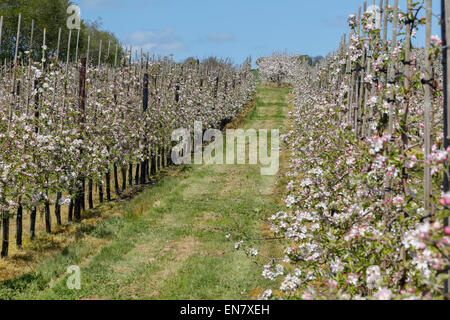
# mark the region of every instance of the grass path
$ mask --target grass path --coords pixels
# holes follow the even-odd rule
[[[261,176],[259,166],[243,165],[209,165],[205,166],[192,166],[170,170],[167,176],[153,187],[144,191],[131,201],[117,205],[119,214],[93,225],[87,225],[79,230],[79,239],[59,253],[42,261],[34,272],[21,277],[0,283],[0,298],[45,299],[238,299],[256,297],[259,288],[267,286],[258,268],[243,253],[235,251],[232,243],[225,239],[224,235],[235,230],[237,224],[250,235],[260,236],[263,227],[259,214],[271,214],[278,209],[279,203],[276,193],[275,176]],[[255,107],[243,122],[242,128],[284,128],[288,111],[287,96],[290,89],[277,89],[259,86],[257,93]],[[81,269],[81,290],[68,290],[66,286],[66,267],[77,264]],[[274,250],[270,246],[263,250]]]

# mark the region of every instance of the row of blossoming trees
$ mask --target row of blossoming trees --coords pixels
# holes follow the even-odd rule
[[[81,220],[82,210],[94,207],[94,200],[101,202],[111,200],[111,193],[119,195],[128,185],[143,184],[162,166],[170,164],[171,132],[178,128],[192,128],[194,120],[202,121],[204,129],[219,128],[237,115],[254,91],[254,81],[249,59],[239,68],[213,58],[202,62],[192,59],[184,63],[177,63],[167,57],[150,59],[145,55],[131,60],[131,50],[123,60],[115,62],[116,66],[101,63],[107,59],[106,55],[92,58],[88,61],[84,58],[74,63],[67,61],[62,62],[55,56],[46,52],[45,38],[40,62],[31,61],[36,53],[28,51],[17,54],[14,63],[6,63],[1,67],[0,94],[0,207],[3,232],[2,257],[8,256],[10,220],[16,218],[16,245],[22,248],[23,218],[27,217],[31,238],[36,236],[36,216],[40,211],[44,217],[46,233],[52,232],[52,219],[60,226],[64,221]],[[61,214],[61,205],[68,205],[67,220]]]
[[[261,298],[284,297],[307,299],[427,299],[448,297],[448,283],[450,232],[448,225],[450,198],[446,170],[449,151],[445,135],[447,115],[442,112],[448,83],[444,72],[447,67],[445,60],[447,48],[438,37],[431,34],[432,0],[414,2],[407,0],[407,8],[400,8],[397,1],[380,0],[381,11],[362,9],[360,13],[349,17],[351,31],[348,43],[343,40],[338,51],[328,57],[319,68],[312,69],[306,65],[291,65],[296,71],[291,128],[284,138],[291,155],[285,199],[286,210],[276,213],[269,219],[274,235],[273,239],[286,239],[284,257],[274,259],[264,266],[263,277],[279,281],[279,289],[265,291]],[[426,32],[426,48],[413,48],[411,39],[422,27]],[[235,246],[251,252],[252,243],[239,242]],[[392,39],[387,33],[392,30]]]
[[[296,77],[297,73],[297,69],[295,66],[301,63],[300,58],[295,56],[291,56],[285,53],[275,53],[269,57],[263,57],[257,60],[257,65],[259,69],[259,73],[260,77],[263,82],[272,82],[276,83],[280,89],[283,83],[292,83]]]

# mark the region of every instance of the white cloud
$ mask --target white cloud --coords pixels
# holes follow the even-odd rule
[[[183,51],[187,49],[182,39],[178,37],[175,33],[174,29],[170,28],[167,28],[162,31],[137,31],[129,35],[125,41],[127,45],[132,45],[135,49],[139,50],[142,48],[144,52],[163,53],[171,53],[177,51]]]
[[[235,38],[232,34],[228,33],[212,33],[207,36],[208,41],[213,42],[230,42],[235,40]]]

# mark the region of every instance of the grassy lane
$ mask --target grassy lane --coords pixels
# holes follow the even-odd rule
[[[117,205],[116,211],[120,213],[94,225],[83,225],[78,234],[79,241],[74,242],[61,252],[42,261],[34,272],[0,283],[0,298],[85,299],[238,299],[254,297],[259,293],[258,289],[267,286],[258,268],[242,253],[235,251],[232,243],[225,239],[225,234],[232,232],[238,225],[250,235],[259,236],[264,229],[260,214],[270,214],[278,209],[279,203],[275,185],[276,177],[261,176],[259,166],[243,165],[209,165],[179,168],[169,171],[168,176],[130,201]],[[277,89],[259,86],[254,109],[241,124],[242,128],[284,128],[288,109],[287,96],[290,89]],[[81,290],[68,290],[66,286],[66,267],[78,264],[81,268]],[[264,250],[275,250],[270,244]]]

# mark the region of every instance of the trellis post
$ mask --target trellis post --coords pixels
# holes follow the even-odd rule
[[[72,30],[69,30],[68,45],[67,51],[66,64],[66,75],[67,73],[67,72],[70,60],[70,52],[71,40]]]
[[[1,52],[1,46],[2,38],[3,22],[3,16],[1,16],[0,19],[0,54]]]
[[[143,85],[143,101],[142,106],[143,104],[143,108],[144,118],[146,112],[148,108],[148,102],[149,82],[149,74],[145,72],[144,76]],[[146,180],[147,162],[144,158],[141,164],[141,175],[140,179],[141,184],[146,184]],[[145,151],[144,154],[147,154],[147,151]],[[146,141],[145,137],[144,136],[144,141]],[[147,146],[144,147],[147,148]]]
[[[450,54],[450,50],[448,46],[450,42],[450,5],[447,0],[441,0],[441,27],[443,51],[442,53],[443,59],[443,91],[444,99],[443,104],[444,126],[444,147],[446,151],[449,146],[450,134],[449,136],[450,122],[450,85],[448,77],[450,70],[450,65],[448,61]],[[448,162],[446,162],[446,170],[444,171],[443,188],[444,193],[449,192],[449,179]],[[449,280],[446,280],[444,284],[444,293],[448,295],[449,291]],[[449,219],[447,216],[444,220],[444,226],[449,227]]]
[[[425,59],[425,76],[424,87],[425,91],[424,112],[424,133],[425,137],[424,156],[424,193],[425,215],[429,217],[431,206],[431,196],[432,192],[431,187],[431,174],[429,160],[429,156],[431,153],[431,110],[432,88],[430,83],[432,76],[432,67],[430,54],[431,44],[431,30],[432,8],[432,0],[427,0],[426,3],[427,6],[426,11],[426,28],[425,51],[426,56]]]
[[[86,56],[86,66],[90,65],[89,64],[89,60],[90,56],[89,58],[90,48],[90,44],[91,38],[89,34],[88,39],[87,53]]]
[[[394,115],[393,104],[395,101],[395,63],[390,63],[388,69],[388,82],[391,86],[389,92],[390,96],[389,101],[389,134],[392,138],[393,133],[394,121]],[[395,0],[394,3],[394,13],[393,11],[394,17],[393,23],[392,38],[392,49],[394,52],[397,48],[397,39],[398,17],[398,6],[399,0]]]
[[[101,61],[102,45],[102,40],[100,40],[99,50],[98,63],[98,67],[100,67]]]
[[[80,33],[80,29],[78,29],[77,34],[76,48],[75,59],[76,64],[78,61],[78,57],[79,45]]]
[[[86,94],[86,78],[87,58],[82,58],[81,61],[79,83],[79,109],[81,117],[81,124],[85,123],[85,116]],[[75,206],[74,210],[75,220],[80,222],[81,216],[82,202],[84,198],[84,190],[82,181],[82,177],[78,177],[76,189],[77,191],[75,202]]]
[[[58,35],[57,47],[56,56],[56,60],[60,59],[59,58],[60,49],[61,35],[62,30],[63,29],[59,28]]]

